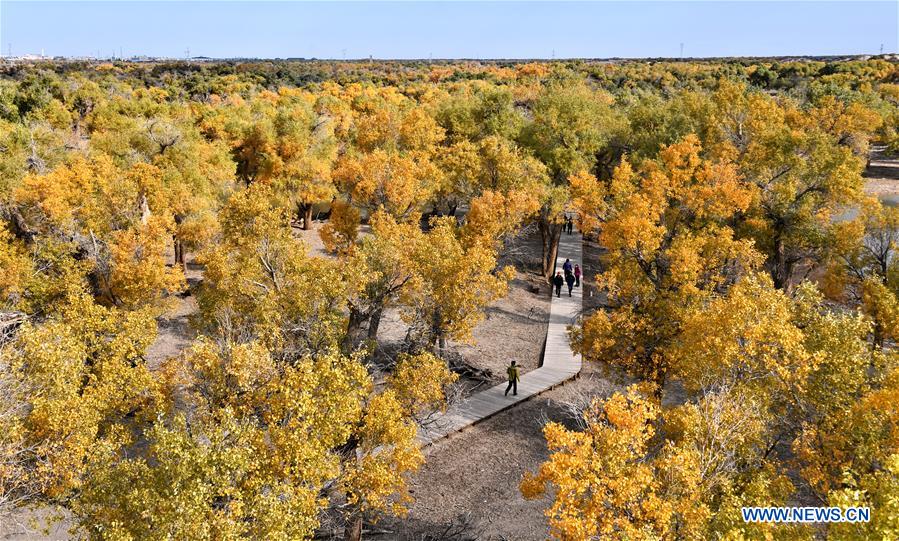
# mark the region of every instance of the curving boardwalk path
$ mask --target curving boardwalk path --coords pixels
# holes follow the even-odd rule
[[[573,353],[568,342],[567,327],[581,313],[583,286],[574,288],[572,297],[568,297],[567,286],[563,286],[561,298],[553,292],[545,347],[541,366],[522,375],[518,384],[518,396],[504,396],[507,382],[475,394],[441,414],[426,430],[419,431],[418,439],[422,446],[426,446],[489,417],[575,377],[581,371],[581,357]],[[555,267],[560,271],[566,257],[583,267],[582,252],[582,236],[578,233],[568,234],[562,233]]]

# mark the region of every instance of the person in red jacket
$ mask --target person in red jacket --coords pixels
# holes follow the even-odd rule
[[[575,286],[575,287],[579,287],[580,285],[581,270],[579,266],[580,265],[575,264],[574,268]]]

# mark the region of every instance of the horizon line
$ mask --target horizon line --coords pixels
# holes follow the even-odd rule
[[[239,60],[270,61],[341,62],[351,63],[376,61],[383,62],[453,62],[468,61],[513,62],[539,61],[548,63],[568,61],[663,60],[683,61],[696,60],[761,59],[782,59],[786,58],[809,59],[825,58],[834,59],[865,56],[871,58],[898,56],[899,52],[857,53],[819,54],[796,54],[713,56],[650,56],[632,57],[624,56],[602,57],[598,56],[556,57],[403,57],[362,57],[348,58],[291,56],[287,57],[265,57],[243,56],[220,57],[203,55],[186,57],[139,54],[126,56],[56,55],[41,55],[33,53],[9,56],[0,54],[0,60],[51,61],[55,60],[82,61],[88,60],[101,61],[148,61],[157,60],[180,61],[234,61]]]

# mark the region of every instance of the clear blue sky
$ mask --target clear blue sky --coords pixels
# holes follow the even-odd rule
[[[122,49],[126,55],[183,57],[188,47],[192,56],[230,57],[411,58],[549,58],[555,50],[555,57],[677,57],[683,41],[685,56],[814,55],[877,53],[882,43],[886,52],[896,52],[899,38],[899,2],[806,1],[802,2],[433,2],[37,2],[0,0],[0,42],[4,56],[10,43],[13,55],[44,52],[49,56],[109,55]]]

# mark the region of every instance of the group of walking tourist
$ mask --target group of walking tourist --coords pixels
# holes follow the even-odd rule
[[[563,270],[558,272],[553,278],[553,283],[557,297],[561,297],[562,286],[567,284],[569,296],[572,296],[573,287],[580,287],[581,270],[578,264],[573,264],[567,257],[563,265]]]
[[[562,286],[567,284],[569,296],[572,296],[573,287],[580,287],[580,281],[582,273],[580,266],[576,263],[572,263],[569,258],[566,258],[561,271],[557,272],[552,281],[557,297],[561,297]],[[513,396],[517,396],[517,384],[520,380],[518,367],[514,359],[507,368],[508,381],[508,385],[505,391],[507,397],[511,389]],[[571,217],[566,217],[566,221],[562,229],[571,235],[573,223]]]

